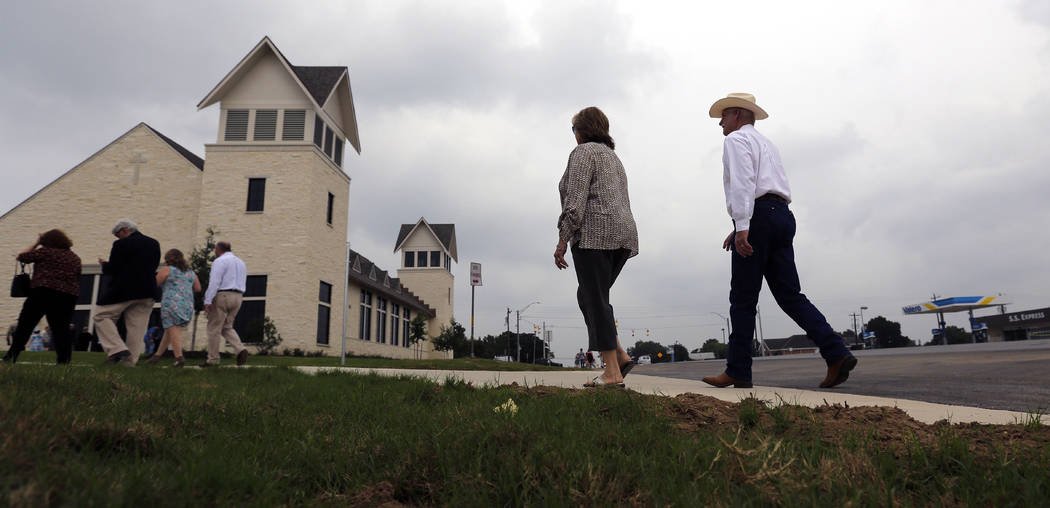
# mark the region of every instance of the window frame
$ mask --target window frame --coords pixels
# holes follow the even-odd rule
[[[261,213],[265,211],[265,199],[266,177],[259,177],[257,178],[248,178],[248,188],[245,211],[251,213]],[[256,198],[257,209],[253,208],[253,194]],[[260,184],[260,188],[253,188],[253,184]]]

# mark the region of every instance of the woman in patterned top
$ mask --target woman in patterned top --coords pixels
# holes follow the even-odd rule
[[[590,387],[605,385],[623,386],[623,378],[635,365],[619,343],[613,309],[609,301],[610,289],[627,260],[638,253],[637,228],[631,211],[625,170],[614,150],[615,144],[609,133],[609,122],[604,113],[596,107],[587,107],[572,118],[572,129],[578,145],[570,154],[567,167],[559,185],[562,209],[558,222],[559,240],[554,256],[557,269],[565,269],[568,265],[563,256],[570,245],[579,286],[577,297],[588,330],[589,350],[600,350],[605,366],[603,373],[584,385]]]
[[[157,285],[162,287],[161,322],[164,332],[160,345],[147,362],[153,364],[159,361],[170,345],[175,356],[174,367],[183,367],[184,361],[180,334],[189,323],[194,313],[194,303],[193,292],[201,292],[201,284],[195,274],[190,268],[182,252],[177,249],[171,249],[164,254],[165,266],[160,269],[156,276]]]
[[[65,233],[58,229],[53,229],[39,235],[37,241],[17,255],[18,262],[34,264],[30,293],[22,308],[10,349],[2,360],[14,363],[26,344],[41,318],[46,316],[49,325],[53,331],[53,340],[58,364],[67,364],[71,361],[72,341],[69,329],[79,292],[79,279],[82,267],[80,258],[70,250],[72,242]]]

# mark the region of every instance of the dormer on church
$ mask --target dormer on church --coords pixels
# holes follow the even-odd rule
[[[455,224],[431,224],[421,217],[415,224],[402,224],[395,245],[395,252],[401,251],[401,266],[397,274],[402,283],[435,311],[435,317],[427,324],[430,335],[436,336],[442,326],[447,326],[453,317],[454,303],[454,279],[451,266],[458,258],[455,229]]]

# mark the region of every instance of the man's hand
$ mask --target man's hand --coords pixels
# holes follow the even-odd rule
[[[558,269],[564,269],[568,267],[568,264],[564,258],[566,251],[567,247],[567,243],[563,240],[559,240],[558,244],[554,253],[555,264]]]
[[[100,257],[98,260],[99,264],[107,263],[106,262],[106,260]]]
[[[736,252],[746,258],[753,254],[753,249],[748,240],[748,230],[743,230],[735,232],[735,238],[734,240]]]
[[[213,308],[213,304],[206,304],[204,308],[206,313],[211,313]]]
[[[731,231],[726,238],[723,243],[722,248],[727,251],[729,251],[732,244],[735,233],[735,231]]]

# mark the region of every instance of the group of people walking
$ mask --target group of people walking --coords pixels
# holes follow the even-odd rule
[[[158,241],[140,232],[134,222],[123,218],[110,230],[115,237],[108,259],[98,258],[105,284],[97,301],[93,319],[100,344],[107,355],[106,363],[136,365],[145,347],[144,340],[159,287],[161,294],[160,318],[164,332],[161,342],[148,362],[156,364],[169,348],[173,351],[176,368],[184,365],[181,335],[194,316],[194,293],[202,292],[200,281],[179,249],[169,249],[164,256],[164,265],[160,267],[160,246]],[[73,243],[62,230],[53,229],[39,235],[35,242],[16,256],[19,262],[34,265],[30,292],[23,305],[9,350],[1,360],[14,363],[25,347],[30,335],[42,317],[46,317],[51,328],[58,364],[65,364],[71,361],[72,341],[69,327],[80,290],[81,260],[71,249]],[[245,364],[248,353],[233,327],[246,285],[246,268],[244,262],[235,256],[229,243],[221,240],[216,246],[209,284],[204,300],[208,323],[208,358],[201,367],[219,364],[220,340],[224,339],[237,351],[237,365]],[[127,340],[121,338],[117,323],[123,317]]]
[[[731,253],[730,316],[732,323],[726,369],[720,375],[704,377],[702,381],[717,387],[752,388],[752,339],[759,293],[764,278],[779,306],[794,320],[818,346],[828,368],[820,387],[829,388],[845,382],[858,362],[814,305],[802,293],[794,258],[793,241],[797,224],[788,206],[792,201],[786,173],[775,145],[754,128],[755,121],[769,117],[751,94],[733,93],[714,102],[708,115],[719,120],[725,138],[723,150],[723,182],[727,208],[733,227],[721,247]],[[579,111],[572,119],[572,130],[577,142],[560,182],[561,212],[557,224],[560,236],[553,256],[558,270],[569,267],[564,255],[571,250],[578,283],[577,297],[588,332],[589,350],[599,350],[605,365],[603,372],[584,386],[623,386],[623,378],[635,365],[618,340],[613,308],[609,300],[610,290],[628,259],[638,254],[638,233],[631,209],[625,169],[616,155],[606,115],[594,106]]]

